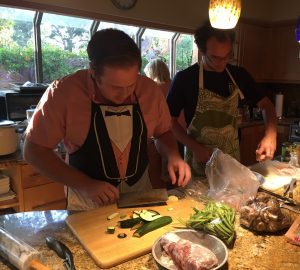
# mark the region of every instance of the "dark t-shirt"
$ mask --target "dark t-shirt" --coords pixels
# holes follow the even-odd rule
[[[198,97],[199,81],[199,66],[197,63],[184,70],[177,73],[172,82],[167,99],[168,106],[172,117],[178,117],[183,108],[187,125],[189,125],[194,115]],[[246,103],[252,107],[256,105],[265,95],[260,91],[259,91],[255,82],[249,73],[243,68],[228,64],[227,67],[229,71],[245,97],[245,100],[239,103],[241,105]],[[225,69],[223,72],[213,72],[204,70],[204,87],[217,94],[224,97],[228,97],[230,94],[228,85],[233,83]]]

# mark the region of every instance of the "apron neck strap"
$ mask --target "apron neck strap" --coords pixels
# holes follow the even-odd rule
[[[199,89],[204,89],[204,83],[203,76],[204,78],[203,73],[203,60],[201,60],[199,64]]]
[[[242,92],[238,86],[236,82],[233,77],[229,71],[227,67],[225,69],[226,71],[233,83],[235,85],[241,100],[245,99],[244,98],[244,96]]]
[[[202,59],[199,64],[199,89],[204,89],[204,81],[203,77],[204,79],[203,72],[203,59]],[[242,92],[239,88],[236,82],[231,74],[227,68],[227,66],[225,69],[226,71],[233,83],[236,87],[235,87],[237,90],[241,100],[243,100],[245,98]]]

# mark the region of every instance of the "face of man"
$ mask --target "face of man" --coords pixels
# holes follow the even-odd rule
[[[232,44],[230,40],[222,41],[223,42],[218,41],[215,37],[211,37],[211,38],[207,40],[206,46],[207,48],[206,53],[203,53],[204,58],[204,68],[209,71],[222,72],[223,72],[230,59],[232,55]]]
[[[138,75],[139,71],[138,65],[127,67],[110,67],[108,66],[104,67],[103,71],[100,77],[96,79],[97,85],[100,91],[102,96],[113,103],[118,105],[124,103],[128,97],[132,95],[135,89]]]

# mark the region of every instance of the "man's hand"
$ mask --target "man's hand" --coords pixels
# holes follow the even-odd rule
[[[119,191],[116,187],[109,183],[104,181],[92,180],[85,185],[86,188],[84,190],[80,190],[78,191],[84,195],[84,196],[88,197],[99,206],[107,205],[115,203],[118,200],[119,196]]]
[[[274,136],[270,135],[268,136],[264,136],[260,143],[259,142],[258,148],[256,151],[256,160],[258,161],[262,161],[272,159],[274,155],[275,149],[276,151],[276,135]]]
[[[172,181],[173,186],[177,181],[178,186],[182,186],[183,187],[187,185],[190,180],[191,177],[191,173],[189,165],[183,160],[181,158],[179,155],[175,155],[177,156],[173,156],[168,159],[168,171]],[[178,179],[176,179],[177,177],[178,175]]]

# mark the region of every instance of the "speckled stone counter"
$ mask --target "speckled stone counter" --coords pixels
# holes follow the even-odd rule
[[[45,245],[45,236],[51,236],[61,241],[70,248],[73,254],[76,270],[99,269],[91,258],[74,236],[65,223],[65,218],[72,213],[62,210],[59,211],[47,211],[27,212],[0,216],[0,226],[15,236],[21,239],[36,249],[41,253],[43,263],[53,270],[64,269],[63,262],[64,261]],[[229,250],[229,256],[228,263],[221,269],[248,270],[265,270],[270,269],[275,270],[300,270],[300,247],[288,243],[283,235],[271,235],[267,236],[257,235],[239,226],[238,220],[236,226],[237,238],[233,249]],[[116,270],[126,269],[135,270],[158,269],[150,252],[149,254],[140,257],[109,269]],[[3,259],[0,259],[0,270],[16,269]]]

